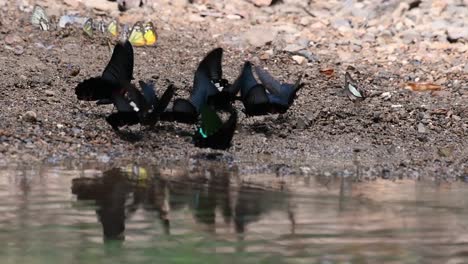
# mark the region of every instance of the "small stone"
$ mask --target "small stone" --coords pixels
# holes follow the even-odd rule
[[[270,59],[270,54],[269,54],[265,52],[266,53],[264,53],[261,55],[259,57],[260,60],[266,60]]]
[[[391,97],[391,93],[389,92],[385,92],[381,94],[380,97],[384,100],[389,100]]]
[[[242,19],[242,16],[241,16],[237,14],[229,14],[225,16],[227,17],[225,18],[232,20],[238,20]]]
[[[309,17],[303,17],[299,20],[299,24],[303,25],[304,26],[308,26],[312,21],[313,20]]]
[[[450,147],[442,147],[438,149],[438,152],[439,156],[444,157],[451,157],[454,151],[454,147],[452,146],[448,146]]]
[[[306,57],[309,62],[319,62],[320,60],[320,58],[316,55],[311,52],[312,51],[306,50],[301,50],[295,53],[297,54]]]
[[[286,46],[283,50],[287,52],[296,52],[304,49],[307,48],[302,45],[294,44],[290,44]]]
[[[298,118],[296,121],[296,128],[299,129],[303,130],[304,129],[307,127],[307,120],[304,118]]]
[[[337,18],[331,22],[331,26],[336,29],[340,31],[346,31],[350,29],[351,27],[349,20],[341,18]]]
[[[418,131],[418,133],[426,133],[427,131],[427,130],[424,125],[425,124],[419,123],[417,127]]]
[[[5,36],[4,40],[7,45],[13,45],[11,44],[22,42],[22,40],[18,35],[14,34],[9,34]]]
[[[24,115],[22,119],[25,121],[30,122],[36,122],[37,120],[37,116],[35,112],[33,111],[27,111]]]
[[[55,92],[51,90],[46,90],[45,93],[45,95],[51,97],[55,96]]]
[[[449,27],[447,31],[448,38],[451,40],[456,41],[459,39],[463,39],[468,40],[468,26],[464,26],[466,27]]]
[[[259,26],[251,29],[245,33],[244,34],[244,38],[246,42],[255,47],[260,47],[271,43],[276,37],[278,33],[275,29],[268,27],[263,26]]]
[[[298,55],[293,55],[292,58],[294,61],[300,65],[304,64],[305,63],[307,59],[305,57]]]
[[[14,54],[16,55],[20,55],[24,53],[24,49],[23,47],[18,45],[18,47],[17,45],[14,49]]]

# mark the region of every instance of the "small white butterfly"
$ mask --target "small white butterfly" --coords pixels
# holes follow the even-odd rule
[[[352,79],[352,78],[348,72],[346,72],[345,75],[345,91],[348,96],[350,100],[355,101],[361,101],[365,99],[365,94],[357,85],[356,81]]]
[[[37,5],[36,5],[33,10],[31,17],[31,21],[32,25],[39,27],[40,29],[44,31],[48,31],[50,27],[50,22],[48,17],[44,9],[41,7]]]

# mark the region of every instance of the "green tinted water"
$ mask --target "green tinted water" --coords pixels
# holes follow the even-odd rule
[[[131,166],[104,170],[42,166],[33,168],[3,167],[0,175],[0,263],[235,263],[468,263],[468,185],[460,182],[444,183],[403,180],[394,182],[383,180],[357,183],[353,179],[294,176],[280,178],[270,175],[240,175],[231,168],[167,168]]]

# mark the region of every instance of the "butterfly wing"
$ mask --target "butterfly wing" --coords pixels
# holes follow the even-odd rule
[[[90,78],[78,84],[75,89],[75,93],[78,99],[79,100],[92,101],[111,98],[113,91],[118,91],[120,88],[120,83],[107,80],[100,77],[93,77],[95,78]]]
[[[142,27],[141,22],[137,22],[133,27],[128,38],[128,39],[132,45],[137,46],[137,47],[144,46],[146,43],[144,36],[143,28]]]
[[[174,86],[172,85],[170,85],[166,90],[158,101],[156,106],[155,106],[153,111],[156,113],[160,113],[164,112],[171,100],[174,94]]]
[[[115,47],[111,58],[102,75],[103,79],[114,82],[122,82],[129,83],[133,78],[134,56],[133,50],[132,46],[128,40],[124,43],[118,42]]]
[[[126,86],[126,90],[128,97],[131,101],[130,104],[134,103],[133,109],[137,112],[143,116],[145,115],[152,105],[148,104],[144,95],[132,84]]]
[[[270,73],[257,66],[256,68],[255,66],[255,70],[261,82],[269,92],[275,95],[280,96],[282,95],[283,90],[281,86],[281,83],[274,78]]]
[[[36,5],[33,10],[31,17],[31,24],[32,24],[41,28],[41,30],[48,30],[49,28],[50,22],[48,17],[44,9],[41,7],[37,5]]]
[[[84,23],[82,28],[85,34],[89,36],[90,37],[94,36],[93,35],[93,30],[94,32],[93,26],[93,22],[92,18],[88,18],[90,19],[87,19],[85,23]]]
[[[159,100],[155,101],[155,103],[153,106],[153,110],[147,117],[146,124],[152,126],[159,120],[162,119],[168,119],[172,121],[173,119],[173,113],[168,113],[170,117],[166,115],[166,116],[161,117],[162,113],[166,113],[165,111],[172,98],[174,94],[174,86],[170,85],[166,90]]]
[[[130,104],[130,103],[122,94],[118,93],[113,93],[112,97],[112,101],[118,112],[135,112],[133,107]]]
[[[241,93],[241,97],[244,98],[247,94],[254,86],[258,85],[258,83],[254,77],[252,71],[252,66],[250,62],[246,61],[243,66],[243,67],[239,76],[236,80],[231,87],[231,90],[235,91],[237,93],[240,89]]]
[[[362,100],[365,98],[365,97],[363,93],[360,90],[357,85],[357,83],[351,76],[347,71],[345,74],[345,90],[351,100],[357,100],[355,99]]]
[[[140,119],[137,113],[135,112],[117,112],[110,114],[106,119],[107,123],[111,125],[114,130],[118,130],[120,128],[118,127],[134,125],[140,123]]]
[[[152,22],[147,22],[144,27],[144,36],[145,44],[148,46],[152,46],[156,44],[157,40],[158,37]]]
[[[185,99],[176,99],[173,104],[173,108],[172,112],[173,114],[173,118],[179,122],[185,123],[189,123],[191,124],[197,122],[198,112],[194,105],[189,101]]]
[[[195,107],[198,112],[199,112],[201,108],[207,101],[208,97],[220,93],[216,87],[210,79],[205,71],[199,68],[195,73],[193,87],[191,95],[189,99]]]
[[[205,72],[208,75],[209,79],[215,82],[218,82],[222,80],[222,61],[223,49],[221,48],[216,48],[207,54],[203,60],[200,63],[197,70]]]
[[[199,129],[198,128],[198,133],[204,138],[206,138],[212,135],[218,131],[223,125],[222,121],[219,117],[215,111],[205,104],[201,109],[201,125]]]
[[[150,82],[148,83],[142,82],[144,81],[139,81],[139,84],[143,93],[143,95],[146,101],[150,106],[154,105],[157,99],[156,94],[154,88],[154,83]]]
[[[116,20],[114,20],[110,22],[107,27],[107,32],[114,37],[117,37],[119,33],[118,30],[118,25]]]

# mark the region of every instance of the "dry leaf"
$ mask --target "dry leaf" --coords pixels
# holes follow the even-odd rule
[[[330,68],[326,69],[321,69],[319,72],[324,75],[328,77],[332,77],[334,74],[334,69]]]
[[[442,87],[439,85],[431,83],[416,83],[410,82],[405,85],[405,89],[408,89],[414,91],[437,91],[441,89]]]

